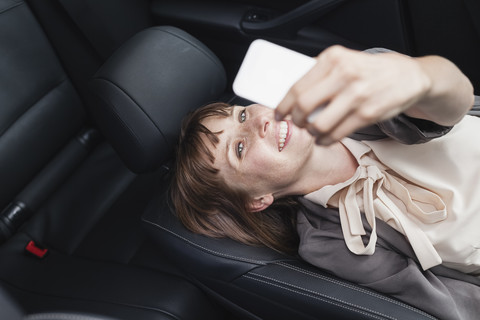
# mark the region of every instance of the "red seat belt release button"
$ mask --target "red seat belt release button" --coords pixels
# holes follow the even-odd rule
[[[43,258],[45,257],[48,252],[48,249],[38,246],[32,239],[27,245],[25,248],[25,249],[28,253],[32,254],[38,258],[42,259]]]

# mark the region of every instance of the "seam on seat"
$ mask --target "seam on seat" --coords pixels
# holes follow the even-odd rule
[[[323,280],[343,286],[347,288],[379,298],[405,308],[422,315],[432,320],[436,320],[436,318],[420,310],[403,303],[361,288],[326,277],[316,274],[294,267],[283,262],[272,262],[272,264],[276,264],[290,269],[299,272],[322,279]],[[186,242],[207,252],[227,258],[233,258],[237,260],[256,263],[262,265],[269,265],[263,261],[248,259],[226,254],[203,247],[184,237],[160,225],[144,219],[142,219],[143,221],[159,228]],[[327,297],[337,301],[363,309],[365,308],[331,297],[291,284],[274,279],[255,273],[250,273],[250,274],[289,286],[315,294]],[[304,295],[343,307],[346,307],[309,294],[288,288],[255,278],[248,275],[242,275],[241,277],[247,278],[274,286],[300,294]],[[380,314],[388,319],[397,319],[386,315]],[[367,311],[376,313],[372,310],[366,309]],[[355,311],[359,311],[352,308],[347,308]],[[371,315],[366,313],[364,314]]]
[[[113,320],[113,318],[108,317],[101,315],[103,316],[96,316],[83,314],[79,314],[79,312],[75,312],[78,314],[70,313],[56,313],[50,312],[48,313],[42,313],[27,315],[25,319],[26,320],[66,320],[64,319],[73,320],[107,320],[111,319]]]
[[[141,143],[139,138],[134,130],[132,130],[119,114],[117,108],[115,108],[115,105],[101,95],[94,93],[96,97],[106,104],[110,107],[109,109],[113,114],[115,118],[121,125],[123,127],[133,136],[135,141],[136,141],[135,145],[139,146],[141,150],[145,150],[144,146]],[[164,138],[163,134],[144,110],[137,104],[135,100],[131,98],[128,94],[114,83],[106,79],[97,78],[97,80],[104,81],[112,85],[117,88],[136,104],[149,119],[155,126],[159,132],[162,136]]]
[[[250,273],[250,274],[275,282],[279,283],[284,285],[293,287],[297,289],[304,290],[310,293],[317,294],[324,297],[330,298],[336,301],[338,301],[344,303],[348,305],[351,305],[367,311],[382,315],[390,319],[395,319],[397,318],[392,318],[389,316],[376,311],[371,310],[367,308],[350,303],[334,297],[329,296],[313,290],[308,289],[279,280],[271,278],[267,276],[255,273]],[[422,311],[412,307],[408,307],[407,309],[420,314],[429,318],[433,320],[436,319],[436,318]],[[403,307],[402,303],[401,304],[396,304],[402,307]],[[393,301],[391,302],[397,302],[395,301],[391,300]]]
[[[4,129],[0,132],[0,138],[21,118],[32,109],[41,101],[59,87],[65,83],[67,79],[64,77],[43,94],[33,103],[24,110],[14,119],[8,124],[6,124]]]
[[[21,5],[25,5],[25,3],[23,1],[21,2],[16,3],[18,4],[14,4],[2,10],[0,10],[0,14],[6,13],[5,12],[15,8]]]
[[[395,304],[428,317],[435,319],[437,319],[419,309],[413,307],[409,305],[382,295],[376,293],[341,281],[311,272],[305,270],[298,267],[293,266],[286,263],[279,262],[278,265],[285,267],[298,272],[330,282],[362,293],[370,295]]]
[[[36,290],[25,289],[14,284],[4,279],[0,279],[0,283],[4,283],[13,288],[20,291],[26,292],[30,294],[43,296],[51,298],[59,298],[63,299],[70,300],[108,304],[125,307],[132,308],[147,310],[158,312],[163,314],[173,319],[178,320],[182,320],[177,316],[168,311],[163,310],[159,308],[134,304],[111,301],[92,299],[81,297],[77,297],[67,296],[55,294],[47,294],[40,292],[34,291]]]
[[[121,87],[117,84],[110,80],[102,77],[98,77],[93,80],[96,80],[103,81],[113,86],[119,90],[135,104],[150,121],[154,126],[165,141],[168,141],[165,137],[162,131],[157,124],[138,102],[131,96]],[[115,110],[116,117],[123,123],[125,123],[121,117],[119,116],[116,108],[111,108],[109,109]],[[109,106],[114,106],[113,104],[106,100],[98,94],[96,94],[102,101],[107,102]],[[135,136],[137,141],[140,143],[137,144],[141,145],[140,141],[137,136]],[[128,131],[134,133],[132,129]],[[130,127],[127,128],[130,129]]]
[[[222,73],[223,73],[223,66],[214,58],[206,51],[201,47],[189,40],[169,30],[168,30],[163,26],[158,26],[160,27],[155,27],[153,28],[169,34],[172,36],[182,40],[188,43],[194,47],[204,55],[219,68]]]
[[[266,265],[268,264],[263,261],[252,259],[245,258],[232,255],[226,254],[210,249],[209,249],[194,242],[160,225],[144,219],[142,219],[143,221],[159,228],[184,241],[193,246],[202,249],[202,250],[215,255],[227,258],[229,258],[244,262],[252,263],[260,265]]]
[[[384,320],[382,319],[399,320],[396,318],[391,317],[357,305],[349,303],[345,301],[324,295],[317,296],[300,291],[296,290],[273,283],[260,279],[246,275],[242,277],[246,278],[276,287],[292,292],[299,294],[318,300],[349,310],[363,314],[374,318]],[[253,274],[263,278],[270,279],[270,278],[262,276],[263,275]],[[306,291],[311,293],[318,294],[318,293],[312,291],[306,290]],[[365,312],[366,311],[374,313],[373,314]],[[286,284],[280,281],[279,283]],[[273,280],[277,283],[279,281]],[[292,287],[297,288],[296,285]],[[359,310],[354,308],[359,308]],[[334,300],[332,301],[328,299]]]

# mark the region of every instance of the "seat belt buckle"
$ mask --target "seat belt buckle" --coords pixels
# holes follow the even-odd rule
[[[30,241],[29,241],[25,248],[25,250],[27,253],[32,255],[36,257],[36,258],[43,259],[48,253],[48,249],[47,249],[42,246],[39,245],[32,240]]]

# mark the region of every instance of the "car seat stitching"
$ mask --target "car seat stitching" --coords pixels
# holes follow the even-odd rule
[[[374,314],[370,314],[364,311],[365,309],[359,306],[331,297],[319,295],[326,298],[330,298],[335,301],[331,301],[314,295],[284,287],[280,285],[246,275],[243,276],[244,277],[256,281],[270,285],[289,291],[309,297],[318,300],[334,305],[339,306],[339,307],[363,314],[377,319],[383,319],[387,318],[388,319],[395,320],[398,318],[393,318],[386,315],[380,313],[376,314],[376,312],[372,310],[366,309],[366,311],[372,312]],[[360,310],[355,309],[354,307],[360,308]],[[385,318],[381,318],[379,315],[383,316]],[[340,304],[345,302],[345,305]],[[254,274],[260,276],[262,275]],[[310,293],[315,293],[314,291]],[[264,277],[268,279],[268,277]],[[292,286],[296,288],[298,287]],[[306,290],[309,292],[311,291]]]
[[[430,318],[435,319],[430,315],[420,310],[408,305],[396,300],[390,298],[385,296],[380,295],[374,292],[358,287],[352,285],[338,280],[326,277],[319,274],[316,274],[288,264],[286,263],[279,262],[278,265],[300,272],[305,274],[311,276],[343,286],[348,288],[354,290],[373,296],[398,305],[421,314]]]
[[[202,246],[176,233],[160,225],[144,219],[143,221],[144,221],[165,231],[186,242],[193,246],[200,248],[205,251],[220,256],[228,258],[233,258],[233,259],[245,262],[253,263],[261,265],[265,265],[268,264],[263,261],[245,258],[227,254],[222,253]]]
[[[15,4],[5,8],[6,9],[0,10],[0,14],[6,13],[5,12],[15,8],[17,7],[25,4],[24,2],[20,2],[16,4]]]
[[[27,315],[25,320],[43,320],[47,319],[52,320],[62,320],[66,319],[71,320],[107,320],[111,318],[99,317],[97,317],[85,315],[80,315],[61,313],[41,313],[39,314]]]
[[[217,61],[207,52],[202,48],[196,44],[183,37],[168,30],[164,30],[166,29],[163,27],[158,27],[154,29],[160,30],[163,32],[170,34],[170,35],[180,39],[187,42],[201,52],[210,60],[223,72],[223,66]]]
[[[40,102],[61,86],[67,83],[66,78],[62,78],[49,89],[42,94],[38,99],[28,106],[22,111],[13,119],[9,123],[5,125],[3,129],[0,128],[0,138],[6,132],[21,118],[27,113],[34,108]]]
[[[131,133],[137,143],[135,144],[141,147],[141,149],[144,149],[142,144],[140,142],[141,139],[139,138],[134,130],[132,130],[119,114],[116,108],[114,108],[114,104],[104,98],[100,95],[96,94],[97,98],[101,99],[104,103],[110,106],[109,110],[113,113],[113,115],[119,122],[123,127],[127,129],[127,131]],[[100,79],[98,80],[103,80],[113,85],[118,88],[118,86],[117,86],[108,80],[104,79]],[[119,88],[122,92],[121,88]]]
[[[135,99],[128,94],[124,89],[117,84],[108,79],[100,77],[94,79],[97,80],[104,81],[112,85],[118,89],[130,99],[142,112],[150,121],[155,127],[159,133],[163,138],[166,141],[168,141],[163,134],[161,129],[160,129],[156,123],[150,116]]]
[[[96,298],[98,299],[87,297],[76,297],[61,295],[45,293],[40,293],[44,296],[50,298],[60,298],[70,300],[74,299],[80,301],[86,302],[103,303],[114,305],[134,308],[153,311],[161,313],[173,319],[178,320],[182,320],[174,314],[167,310],[162,307],[158,307],[146,305],[135,303],[129,303],[121,301],[113,301],[103,298]],[[7,281],[8,285],[16,289],[32,294],[41,294],[35,290],[31,290],[19,287],[11,282]],[[31,320],[27,314],[27,318],[24,320]]]

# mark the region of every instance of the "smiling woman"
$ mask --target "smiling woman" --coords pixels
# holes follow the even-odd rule
[[[480,185],[467,178],[476,173],[463,171],[458,168],[456,155],[462,154],[462,161],[473,164],[480,155],[480,147],[467,141],[478,129],[478,119],[465,115],[473,100],[471,85],[459,70],[447,60],[439,57],[412,58],[393,53],[374,55],[335,47],[319,55],[317,65],[294,86],[276,111],[257,104],[246,107],[218,103],[205,106],[192,113],[183,124],[177,159],[177,165],[172,195],[177,212],[183,223],[193,231],[212,236],[225,236],[250,244],[263,244],[280,251],[293,252],[291,239],[295,239],[293,208],[276,210],[272,205],[282,205],[282,200],[293,204],[296,195],[326,207],[338,208],[345,243],[350,252],[360,255],[373,255],[377,236],[375,219],[380,219],[405,236],[412,246],[423,269],[443,264],[467,273],[480,275],[480,261],[474,248],[478,243],[475,229],[480,220],[475,213],[480,204],[472,195],[480,193]],[[384,122],[402,122],[406,125],[384,133],[391,138],[377,141],[356,141],[343,136],[351,131],[375,122],[382,128],[389,128]],[[420,130],[426,135],[413,146],[396,141],[399,135]],[[299,113],[306,117],[327,100],[328,104],[312,123],[303,121]],[[326,131],[323,125],[333,115],[344,134],[338,134],[336,127]],[[367,220],[372,233],[367,235],[362,225],[363,218]],[[299,252],[308,261],[309,255],[302,244]],[[308,237],[299,229],[302,241]],[[457,175],[445,174],[454,170]],[[462,237],[457,233],[462,228]]]
[[[192,231],[212,237],[228,237],[246,244],[267,246],[277,251],[295,254],[298,248],[298,237],[295,230],[297,202],[292,198],[282,198],[260,214],[251,210],[250,206],[251,200],[249,189],[241,187],[237,180],[241,177],[248,179],[251,174],[245,171],[240,175],[240,170],[247,169],[243,164],[253,150],[249,150],[252,137],[238,136],[229,133],[231,129],[249,122],[248,108],[231,106],[224,103],[215,103],[196,110],[184,119],[177,152],[177,161],[170,193],[178,216],[184,225]],[[228,172],[231,176],[223,176],[222,172]],[[264,130],[273,127],[263,125]],[[279,205],[284,210],[276,210]],[[228,125],[223,127],[216,122]],[[261,128],[257,132],[261,136]]]
[[[315,146],[314,139],[307,131],[296,126],[290,120],[280,121],[275,121],[273,110],[257,104],[246,107],[234,106],[231,111],[231,116],[225,117],[208,117],[201,123],[218,137],[218,145],[209,145],[215,159],[213,163],[229,188],[239,188],[246,191],[249,198],[248,205],[249,211],[261,211],[267,208],[276,199],[288,196],[305,194],[315,190],[324,185],[337,183],[345,180],[354,174],[356,166],[355,161],[348,153],[345,147],[339,143],[327,147],[323,146]],[[318,159],[324,159],[325,165],[318,166]],[[316,178],[310,179],[313,174]]]

